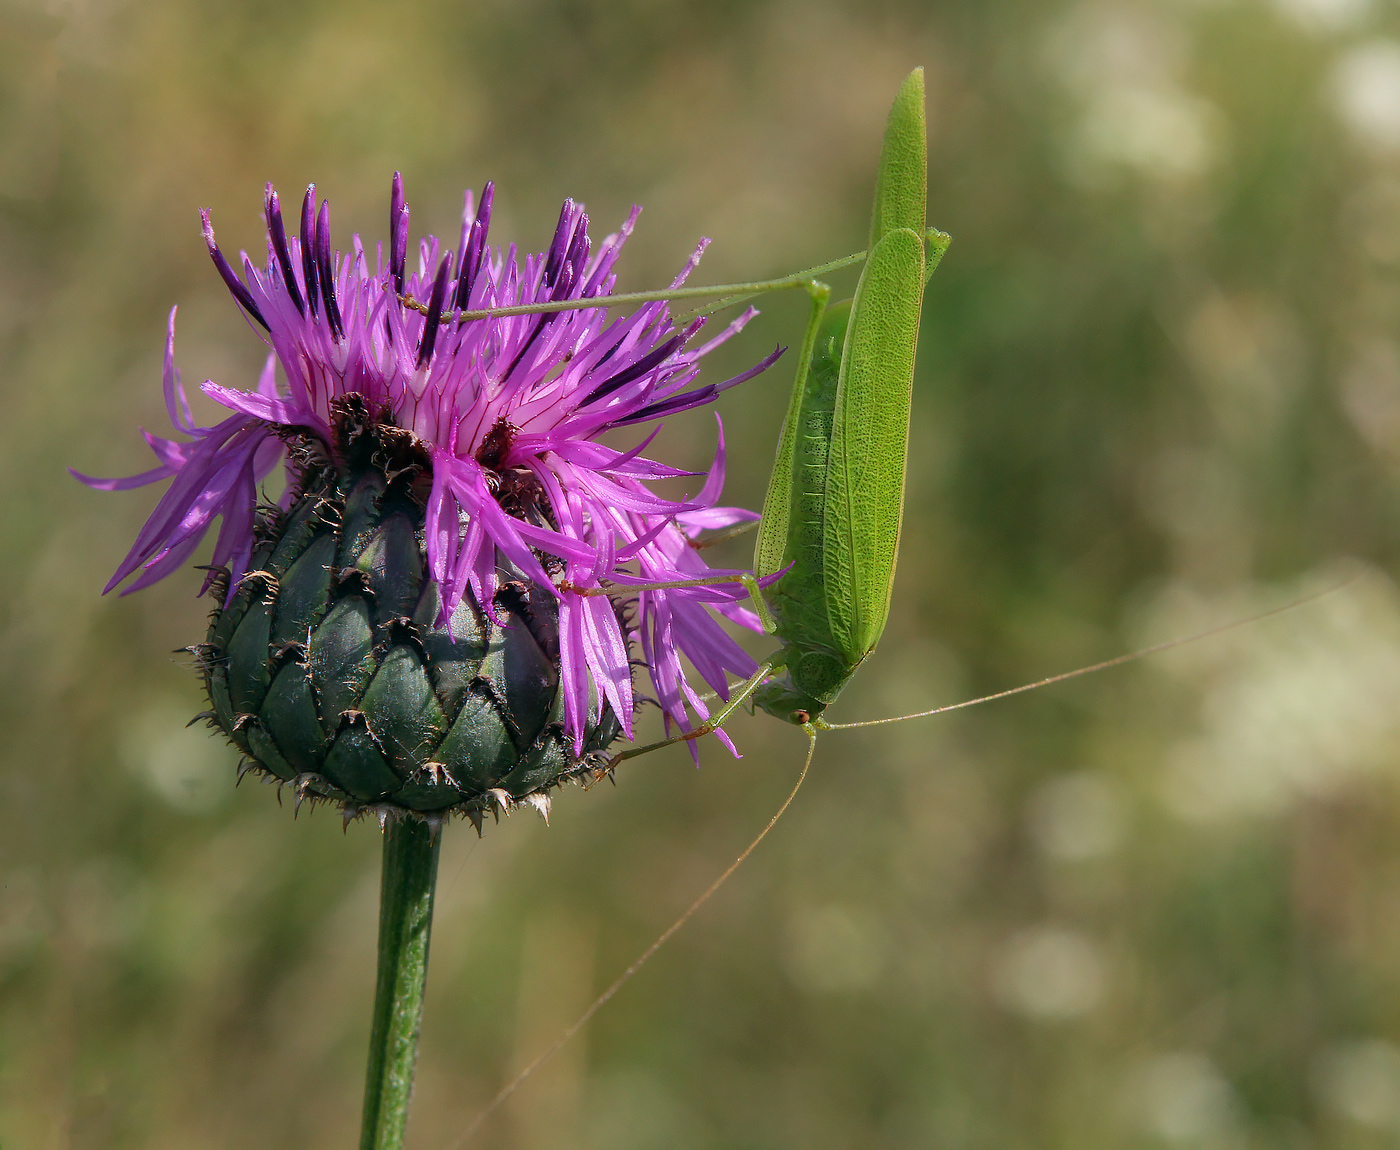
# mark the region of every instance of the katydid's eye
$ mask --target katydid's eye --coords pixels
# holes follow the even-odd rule
[[[805,726],[810,720],[810,714],[804,710],[795,710],[791,716],[791,722],[800,726]]]

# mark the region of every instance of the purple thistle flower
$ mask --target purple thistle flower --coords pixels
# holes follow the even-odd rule
[[[625,452],[599,442],[603,433],[697,407],[771,366],[782,348],[723,383],[692,387],[701,357],[740,331],[756,312],[751,307],[709,341],[692,347],[706,320],[677,328],[664,301],[610,320],[604,307],[459,321],[459,311],[607,296],[615,283],[613,269],[640,209],[593,251],[583,206],[566,200],[549,250],[523,258],[487,243],[494,189],[488,182],[476,212],[468,194],[456,259],[431,236],[420,241],[416,272],[407,270],[408,212],[398,174],[394,177],[388,253],[377,249],[373,269],[357,235],[348,253],[332,251],[328,206],[307,189],[299,235],[289,235],[272,185],[266,191],[267,256],[261,269],[241,252],[241,276],[218,248],[207,211],[202,213],[204,236],[217,271],[271,348],[260,380],[251,392],[206,381],[201,390],[233,414],[210,428],[195,426],[173,358],[174,309],[169,316],[163,384],[170,421],[189,441],[144,435],[160,466],[120,480],[75,476],[99,490],[124,490],[166,479],[173,480],[104,590],[137,576],[125,591],[146,587],[187,563],[217,516],[222,518],[211,563],[229,572],[228,597],[239,587],[254,549],[258,485],[281,461],[288,471],[288,507],[302,477],[288,441],[311,439],[333,453],[335,413],[344,397],[359,396],[374,422],[409,430],[432,465],[424,510],[427,569],[439,588],[444,622],[468,595],[490,614],[506,563],[557,598],[560,672],[567,731],[580,754],[587,726],[607,703],[632,737],[632,646],[638,646],[668,726],[687,730],[709,711],[681,665],[683,657],[720,698],[727,698],[729,676],[748,677],[757,665],[723,629],[720,619],[758,630],[738,583],[636,592],[637,608],[629,623],[598,588],[737,575],[707,566],[692,541],[699,532],[758,518],[752,511],[718,506],[726,461],[722,424],[713,466],[697,494],[678,503],[652,491],[651,481],[693,475],[644,457],[654,432]],[[707,244],[702,241],[672,285],[683,284]],[[536,498],[507,498],[524,484]]]

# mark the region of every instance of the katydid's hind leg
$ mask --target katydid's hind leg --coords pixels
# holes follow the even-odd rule
[[[772,635],[776,633],[776,623],[763,596],[757,577],[751,573],[740,573],[737,579],[745,589],[758,617],[765,634]]]
[[[696,728],[671,737],[638,747],[630,748],[613,756],[606,765],[594,771],[594,776],[600,778],[614,770],[621,762],[675,744],[692,741],[720,729],[730,716],[745,703],[752,694],[768,677],[774,669],[771,663],[765,662],[731,694],[730,699],[713,715],[708,717]]]
[[[484,319],[611,307],[654,302],[668,302],[716,297],[711,303],[673,317],[677,327],[684,327],[697,318],[710,315],[768,293],[797,288],[809,289],[815,278],[867,260],[868,252],[861,251],[792,274],[774,279],[708,286],[681,287],[531,303],[474,309],[469,308],[443,312],[443,323],[457,324]],[[398,294],[398,301],[404,308],[427,315],[430,304],[406,294]]]

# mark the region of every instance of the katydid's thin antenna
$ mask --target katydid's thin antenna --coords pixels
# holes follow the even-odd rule
[[[816,725],[822,730],[846,730],[883,725],[942,714],[1013,696],[1046,686],[1080,677],[1223,634],[1298,608],[1341,590],[1353,583],[1359,576],[1354,576],[1323,590],[1249,617],[1237,620],[1194,634],[1170,640],[1100,662],[981,697],[910,714],[866,721],[842,723],[828,723],[818,720]]]
[[[448,1146],[446,1150],[458,1150],[468,1142],[484,1123],[535,1071],[563,1047],[719,889],[758,846],[778,822],[795,798],[807,776],[814,752],[816,740],[814,731],[808,729],[809,746],[802,768],[793,787],[776,812],[752,841],[713,883],[630,965],[602,992],[577,1020],[498,1092],[458,1138]]]

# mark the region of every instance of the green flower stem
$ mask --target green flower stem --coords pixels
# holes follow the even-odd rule
[[[390,825],[384,838],[378,952],[378,975],[369,1053],[360,1150],[401,1150],[406,1124],[418,1044],[441,835],[419,820],[401,817]]]

